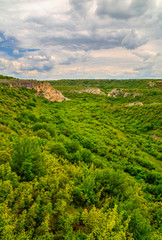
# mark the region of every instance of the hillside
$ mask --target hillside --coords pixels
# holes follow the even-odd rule
[[[89,240],[93,239],[102,240],[161,240],[161,234],[161,183],[162,177],[161,146],[162,135],[161,128],[161,114],[162,110],[161,99],[161,80],[58,80],[60,81],[49,81],[52,86],[70,101],[55,102],[47,100],[43,94],[36,94],[36,89],[32,87],[29,89],[20,84],[7,84],[1,81],[0,86],[0,207],[0,239],[20,239],[42,239]]]
[[[6,76],[2,77],[0,77],[0,83],[4,85],[8,85],[11,87],[18,87],[16,88],[24,87],[28,89],[35,89],[36,91],[35,95],[38,96],[42,96],[47,99],[51,101],[55,101],[60,102],[64,101],[69,100],[69,99],[63,96],[61,92],[53,88],[49,82],[45,81],[27,80],[13,79],[10,77],[6,78]]]

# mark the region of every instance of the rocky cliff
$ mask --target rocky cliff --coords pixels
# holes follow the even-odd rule
[[[2,82],[11,86],[11,87],[14,86],[19,87],[23,87],[31,89],[35,89],[37,91],[35,95],[37,96],[41,96],[40,95],[51,101],[55,101],[60,102],[67,100],[69,100],[68,98],[64,97],[62,93],[59,91],[53,88],[49,82],[42,81],[24,80],[18,80],[6,81],[2,80],[1,82]]]

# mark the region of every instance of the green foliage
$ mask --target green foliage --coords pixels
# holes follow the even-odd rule
[[[150,238],[151,228],[150,224],[149,219],[144,218],[140,212],[139,210],[135,210],[132,215],[129,227],[130,229],[130,231],[134,233],[134,239],[139,240],[149,240]]]
[[[34,179],[34,177],[39,176],[39,177],[44,173],[44,169],[43,164],[44,159],[43,155],[40,150],[39,144],[37,138],[32,137],[30,138],[23,138],[18,140],[15,145],[13,151],[12,160],[11,164],[13,171],[14,171],[20,176],[22,181],[30,181]]]
[[[83,149],[81,152],[81,157],[83,162],[84,161],[86,163],[91,163],[92,161],[92,155],[91,151],[87,149]]]
[[[33,125],[33,129],[34,133],[36,131],[43,130],[41,129],[46,130],[46,132],[50,133],[51,137],[54,137],[56,133],[55,134],[55,129],[53,125],[45,123],[36,123]]]
[[[50,153],[53,153],[59,156],[65,156],[66,154],[66,150],[65,146],[61,143],[56,143],[52,145],[50,151]]]
[[[1,150],[3,151],[0,151],[0,164],[4,164],[11,161],[11,155],[7,152],[5,150]]]
[[[133,184],[133,180],[132,182],[128,179],[127,175],[118,170],[116,171],[113,170],[115,169],[110,169],[106,168],[108,169],[100,170],[96,171],[96,188],[98,192],[101,188],[102,190],[101,198],[102,197],[109,196],[113,196],[121,200],[126,199],[133,193],[133,190],[131,186]]]
[[[37,131],[36,134],[37,136],[43,139],[49,139],[50,137],[49,131],[48,133],[45,129],[41,129]]]
[[[79,150],[80,146],[78,141],[77,140],[73,140],[69,142],[66,142],[65,146],[66,146],[67,151],[70,153],[74,153]]]
[[[160,83],[156,80],[68,80],[63,80],[52,82],[59,89],[72,100],[59,103],[46,100],[42,97],[36,97],[33,89],[9,87],[4,81],[13,81],[3,77],[0,86],[0,206],[0,239],[25,240],[36,239],[52,239],[81,240],[93,239],[134,240],[161,240],[161,222],[162,217],[161,208],[161,185],[162,181],[161,168],[161,139],[162,135],[160,131],[161,121],[161,94]],[[78,93],[72,91],[85,89],[89,87],[100,88],[106,94],[114,88],[123,89],[123,93],[115,98],[87,93]],[[145,104],[141,106],[135,105],[128,108],[127,104],[139,101]],[[149,81],[155,82],[155,86],[151,87]],[[123,97],[125,92],[130,93],[127,97]]]
[[[37,118],[34,113],[32,113],[29,111],[22,111],[16,119],[18,122],[24,122],[28,124],[29,123],[31,122],[29,121],[36,122],[37,120]]]
[[[6,80],[11,79],[16,79],[14,77],[8,76],[0,75],[0,79],[8,79]]]
[[[98,209],[94,206],[88,213],[87,209],[84,210],[82,216],[83,222],[87,228],[87,230],[88,234],[87,239],[111,239],[109,240],[126,239],[131,240],[133,239],[131,235],[128,231],[128,225],[130,220],[129,219],[123,223],[122,220],[122,214],[118,214],[117,210],[117,206],[116,204],[113,210],[109,209],[109,211],[105,211],[104,208]]]

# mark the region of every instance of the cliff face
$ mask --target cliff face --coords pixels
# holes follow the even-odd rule
[[[64,97],[62,93],[59,91],[53,88],[49,82],[40,82],[40,84],[35,85],[34,88],[37,92],[37,96],[38,95],[42,94],[45,98],[51,101],[55,101],[60,102],[67,100],[69,100],[68,98]]]
[[[53,88],[49,82],[29,81],[31,80],[15,80],[11,81],[2,81],[5,83],[11,86],[21,87],[25,87],[30,89],[34,89],[38,92],[34,95],[38,96],[42,95],[42,96],[51,101],[55,101],[60,102],[67,100],[69,100],[68,98],[64,97],[62,93],[59,91]]]

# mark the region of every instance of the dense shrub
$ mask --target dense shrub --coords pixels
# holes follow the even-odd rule
[[[19,123],[20,122],[30,123],[30,121],[35,122],[37,122],[37,118],[35,114],[30,112],[31,111],[22,111],[18,116],[16,119]]]
[[[50,153],[53,153],[59,156],[66,156],[66,150],[65,146],[61,143],[57,142],[59,143],[56,143],[51,146]]]
[[[66,142],[65,144],[66,148],[69,153],[74,153],[79,150],[80,146],[78,141],[77,140],[73,140],[69,142]]]
[[[33,130],[34,132],[39,130],[42,129],[43,129],[50,133],[51,137],[54,137],[56,133],[55,131],[55,127],[53,125],[45,123],[35,123],[33,126]]]
[[[1,150],[3,151],[0,151],[0,164],[4,164],[11,161],[11,155],[7,152],[5,150]]]
[[[44,170],[45,172],[43,161],[44,161],[44,157],[40,150],[39,144],[37,138],[33,137],[29,138],[20,138],[16,143],[14,146],[14,150],[13,151],[11,164],[12,170],[16,172],[21,178],[22,181],[30,181],[34,179],[34,177],[38,176],[38,177],[45,173]]]
[[[92,161],[92,155],[91,151],[87,149],[83,149],[83,151],[82,149],[80,153],[82,160],[83,161],[86,163],[91,163]]]
[[[48,133],[45,129],[41,129],[36,132],[36,136],[37,136],[43,139],[49,139],[50,137],[49,131]]]

